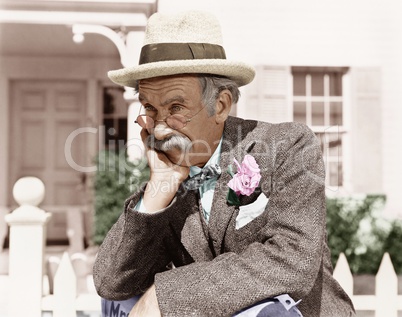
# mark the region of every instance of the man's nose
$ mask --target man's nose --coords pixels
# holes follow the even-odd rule
[[[157,121],[155,122],[155,126],[153,132],[153,133],[156,139],[161,140],[163,140],[172,135],[173,131],[170,127],[167,126],[166,122],[162,121]]]

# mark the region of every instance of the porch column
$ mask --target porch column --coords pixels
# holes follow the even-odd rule
[[[145,154],[144,149],[143,143],[140,136],[141,128],[138,124],[134,123],[139,112],[141,104],[138,100],[138,96],[134,96],[131,92],[126,89],[125,98],[128,104],[128,116],[127,121],[128,119],[127,132],[127,153],[130,160],[132,161],[143,158]]]
[[[128,110],[127,141],[127,153],[130,160],[135,160],[144,157],[144,147],[140,135],[141,128],[134,122],[139,112],[141,104],[138,100],[138,96],[134,92],[134,88],[126,88],[124,97],[128,105]],[[127,65],[123,65],[126,67],[134,66],[138,65],[139,58],[145,35],[143,31],[132,31],[127,34],[126,43],[127,54],[125,60]]]
[[[7,207],[8,203],[8,190],[9,172],[8,152],[6,149],[9,149],[9,123],[10,119],[9,110],[9,89],[8,78],[1,76],[0,79],[0,103],[3,105],[0,109],[0,148],[5,150],[0,151],[0,222],[0,252],[3,252],[3,247],[4,241],[7,235],[7,226],[5,222],[5,216],[9,211]],[[3,66],[0,59],[0,68]]]
[[[41,305],[43,285],[44,257],[44,252],[46,236],[46,224],[50,218],[50,214],[37,207],[43,200],[45,193],[45,188],[43,183],[40,179],[33,177],[25,177],[18,180],[15,184],[13,190],[14,199],[20,206],[5,217],[6,221],[10,227],[9,276],[10,281],[9,298],[9,315],[15,317],[23,317],[27,316],[36,317],[41,317],[42,313]]]

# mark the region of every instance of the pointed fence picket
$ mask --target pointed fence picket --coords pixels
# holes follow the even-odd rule
[[[81,254],[74,254],[70,257],[67,252],[65,252],[58,266],[53,282],[53,294],[42,297],[42,311],[53,311],[53,317],[76,317],[78,311],[83,311],[90,316],[100,316],[100,306],[101,308],[100,298],[97,294],[85,293],[77,294],[77,285],[82,284],[82,279],[77,279],[77,276],[73,268],[82,266],[85,260],[85,256]]]
[[[350,298],[353,294],[353,277],[347,261],[346,256],[342,252],[339,257],[335,268],[333,274],[334,277],[343,288]]]
[[[353,278],[345,256],[342,252],[339,257],[338,261],[334,270],[334,277],[344,289],[351,299],[354,304],[356,310],[373,311],[375,312],[375,317],[398,317],[398,310],[402,312],[402,295],[398,295],[398,279],[391,261],[389,254],[385,253],[383,257],[375,280],[376,280],[375,295],[353,295]]]
[[[54,279],[54,293],[55,305],[53,311],[53,317],[75,317],[76,313],[75,304],[77,283],[76,282],[76,278],[72,264],[69,258],[68,253],[65,252],[62,257],[62,259]]]
[[[382,260],[379,270],[376,276],[376,316],[397,317],[398,303],[398,279],[392,264],[389,254],[385,253]],[[402,300],[402,296],[400,296],[400,303]]]

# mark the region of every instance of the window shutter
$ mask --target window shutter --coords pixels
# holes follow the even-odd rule
[[[260,66],[256,66],[256,76],[253,82],[247,87],[246,96],[246,102],[245,106],[247,110],[245,111],[243,116],[252,119],[276,123],[291,120],[292,116],[289,106],[290,76],[290,67],[278,66],[270,66],[262,65]]]
[[[351,71],[352,89],[351,122],[351,163],[351,180],[354,192],[371,193],[378,193],[382,191],[382,152],[381,135],[382,131],[381,114],[381,73],[379,68],[353,68]]]

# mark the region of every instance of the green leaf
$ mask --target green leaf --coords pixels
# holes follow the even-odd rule
[[[239,198],[234,191],[230,188],[227,195],[227,200],[230,205],[234,205],[236,206],[240,205],[240,201]]]

